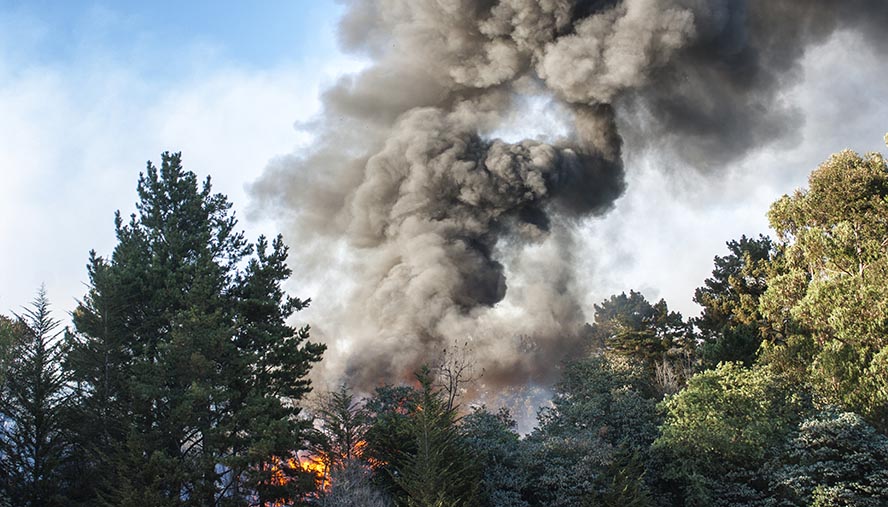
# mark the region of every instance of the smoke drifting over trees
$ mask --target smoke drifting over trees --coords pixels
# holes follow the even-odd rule
[[[329,376],[349,375],[357,383],[402,378],[455,341],[470,340],[489,382],[523,383],[529,378],[548,378],[559,359],[579,347],[582,325],[590,318],[582,312],[573,274],[573,234],[577,223],[606,213],[625,190],[622,150],[655,145],[663,154],[702,170],[723,166],[752,150],[792,135],[802,118],[780,94],[797,77],[798,63],[807,48],[822,42],[837,30],[855,30],[882,46],[888,5],[881,1],[601,0],[597,1],[527,0],[419,2],[406,0],[352,1],[339,29],[343,48],[370,58],[372,66],[341,80],[324,93],[324,114],[308,127],[318,136],[311,153],[281,158],[270,166],[252,191],[271,214],[291,216],[297,237],[308,238],[316,270],[339,257],[337,269],[347,269],[355,286],[337,310],[337,327],[325,329],[331,348],[327,366]],[[549,100],[565,113],[566,134],[554,139],[544,136],[509,143],[495,136],[528,97]]]

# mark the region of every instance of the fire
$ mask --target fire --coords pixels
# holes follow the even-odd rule
[[[277,459],[270,466],[271,477],[269,481],[272,486],[284,486],[294,479],[292,471],[300,470],[309,474],[313,477],[319,491],[329,492],[331,485],[330,475],[331,469],[330,461],[332,457],[325,454],[309,454],[303,451],[301,455],[297,452],[295,456],[285,459]],[[367,445],[367,441],[362,439],[355,443],[352,451],[354,458],[361,458]],[[369,460],[370,466],[376,468],[386,463],[373,460]],[[275,507],[285,505],[274,503]]]
[[[326,490],[328,486],[327,482],[328,468],[326,464],[319,458],[315,456],[308,456],[308,457],[299,461],[298,465],[301,469],[314,475],[321,481],[322,489]],[[295,467],[297,462],[293,459],[290,459],[291,465]]]
[[[276,463],[270,464],[270,478],[269,483],[274,486],[284,486],[294,479],[292,471],[297,470],[301,470],[311,474],[320,491],[329,491],[330,485],[327,465],[319,457],[310,455],[306,457],[301,457],[297,454],[296,456],[283,460],[276,460]],[[289,504],[277,502],[270,504],[274,507],[282,507]]]
[[[288,458],[285,462],[271,465],[271,483],[274,485],[283,485],[291,480],[284,471],[284,468],[289,469],[300,469],[315,476],[319,482],[325,479],[328,472],[328,467],[320,458],[313,456],[309,456],[305,458]]]

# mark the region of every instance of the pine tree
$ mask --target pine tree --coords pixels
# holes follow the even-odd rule
[[[294,494],[289,486],[282,491],[270,480],[275,464],[286,461],[299,445],[309,423],[299,420],[298,402],[310,388],[306,376],[312,363],[319,360],[324,347],[308,342],[308,329],[295,330],[285,323],[292,313],[309,303],[285,296],[280,285],[291,273],[286,264],[287,249],[279,237],[270,244],[262,237],[254,247],[236,229],[236,220],[224,195],[212,193],[209,178],[199,187],[196,175],[182,168],[180,154],[163,153],[160,169],[150,163],[139,179],[137,211],[126,224],[118,212],[115,221],[118,243],[109,260],[90,254],[90,290],[74,313],[75,333],[69,337],[70,351],[67,364],[78,389],[83,424],[78,434],[94,471],[107,480],[92,489],[99,501],[106,504],[179,505],[215,505],[222,501],[237,506],[256,496],[264,485],[275,487],[277,496]]]
[[[767,289],[767,281],[779,264],[781,252],[768,237],[760,235],[757,239],[742,236],[739,241],[731,241],[726,244],[731,254],[724,256],[715,256],[712,277],[705,279],[704,286],[695,290],[694,301],[703,307],[701,315],[691,321],[699,328],[702,341],[699,352],[705,367],[715,367],[719,362],[739,361],[748,366],[753,363],[767,328],[765,321],[759,310],[760,299]]]
[[[455,409],[447,407],[447,398],[440,392],[435,390],[429,368],[424,368],[416,375],[421,387],[419,403],[409,419],[408,428],[416,447],[415,452],[404,456],[398,469],[397,483],[408,494],[404,505],[410,507],[460,507],[476,505],[480,479],[480,472],[456,424]]]
[[[640,292],[630,291],[628,297],[625,293],[615,295],[595,306],[595,321],[590,330],[590,338],[594,344],[615,354],[627,357],[651,368],[671,351],[686,345],[689,330],[680,313],[670,311],[664,299],[654,304],[649,303]]]
[[[3,479],[0,485],[6,497],[16,500],[16,505],[32,507],[49,507],[64,504],[63,469],[71,454],[65,430],[65,413],[70,397],[66,384],[66,376],[61,367],[62,344],[57,321],[51,318],[45,289],[41,288],[31,306],[18,319],[16,324],[5,326],[5,332],[9,334],[9,349],[4,366],[5,373],[0,394],[0,470]]]
[[[295,450],[316,448],[317,438],[310,420],[303,416],[300,402],[310,391],[310,384],[306,377],[312,364],[320,360],[325,347],[308,341],[309,329],[307,325],[297,330],[285,323],[293,313],[308,306],[310,301],[286,296],[280,284],[292,273],[287,264],[288,250],[279,235],[270,245],[264,237],[260,237],[256,245],[256,256],[251,259],[237,285],[237,309],[235,334],[236,356],[232,361],[227,387],[231,395],[230,413],[222,425],[227,430],[232,451],[225,462],[229,467],[230,489],[239,492],[231,496],[249,499],[255,491],[259,494],[260,506],[267,502],[284,502],[301,496],[317,486],[315,474],[301,469]],[[282,475],[287,478],[283,482],[275,478]]]
[[[323,456],[325,462],[330,469],[339,469],[361,458],[366,442],[364,438],[367,431],[369,422],[366,409],[360,401],[355,398],[347,384],[343,384],[336,390],[325,393],[318,398],[314,408],[314,414],[319,422],[323,440],[319,453]]]

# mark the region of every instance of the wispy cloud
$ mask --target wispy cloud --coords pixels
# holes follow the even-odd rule
[[[44,281],[57,308],[70,310],[85,291],[87,253],[91,248],[108,255],[114,245],[112,213],[119,208],[125,215],[133,210],[136,180],[147,159],[158,160],[161,150],[182,151],[186,167],[202,175],[212,175],[215,189],[229,195],[242,219],[248,205],[243,186],[257,177],[269,160],[278,155],[291,152],[310,141],[310,134],[293,129],[294,121],[306,119],[317,111],[319,89],[361,63],[338,54],[316,55],[257,70],[252,64],[222,57],[203,39],[192,43],[183,38],[178,58],[161,66],[134,26],[131,47],[117,48],[98,45],[86,35],[72,39],[77,47],[63,58],[48,57],[45,40],[51,27],[30,15],[4,13],[0,25],[17,27],[0,39],[0,218],[0,266],[0,314],[28,302],[34,291]],[[83,23],[103,26],[130,21],[114,18],[110,12],[100,12]],[[241,221],[251,234],[274,231],[264,223]]]

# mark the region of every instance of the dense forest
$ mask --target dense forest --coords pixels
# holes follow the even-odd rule
[[[413,384],[373,386],[344,384],[331,392],[313,391],[307,376],[326,351],[304,327],[293,327],[294,314],[311,302],[286,295],[283,285],[296,265],[281,237],[249,241],[239,232],[229,200],[182,166],[180,154],[163,154],[160,167],[150,164],[138,180],[136,214],[115,217],[117,243],[111,255],[88,254],[88,288],[65,326],[53,316],[44,290],[24,310],[0,318],[0,422],[0,504],[12,506],[277,506],[282,505],[454,507],[609,506],[888,506],[888,166],[882,154],[836,153],[810,174],[808,187],[778,199],[766,213],[776,236],[733,238],[693,296],[702,313],[689,319],[633,290],[602,300],[586,330],[587,354],[564,364],[551,402],[539,410],[535,430],[521,436],[508,410],[474,406],[465,392],[477,378],[468,355],[450,355],[417,370]]]

